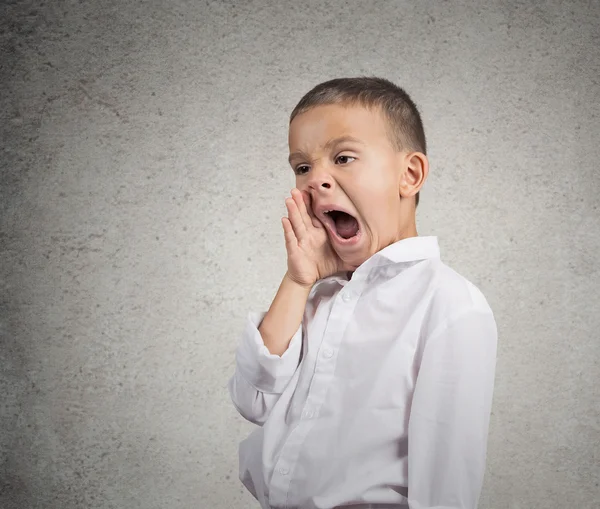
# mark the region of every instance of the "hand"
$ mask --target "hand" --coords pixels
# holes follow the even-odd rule
[[[312,212],[311,199],[309,193],[302,193],[294,187],[291,192],[292,197],[285,200],[288,216],[282,218],[287,255],[288,275],[292,280],[301,285],[310,287],[317,281],[335,273],[344,270],[345,265],[331,246],[325,227]]]

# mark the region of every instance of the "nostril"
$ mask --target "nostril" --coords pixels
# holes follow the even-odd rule
[[[326,188],[330,188],[330,184],[326,183],[323,183],[322,186]]]

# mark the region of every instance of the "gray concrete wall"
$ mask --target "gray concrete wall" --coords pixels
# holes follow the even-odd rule
[[[422,192],[417,221],[420,235],[438,235],[444,261],[481,287],[496,314],[499,330],[498,367],[482,509],[597,508],[600,503],[599,230],[600,2],[502,2],[180,1],[28,2],[17,0],[0,5],[1,46],[0,345],[1,432],[0,506],[4,509],[44,508],[257,508],[237,480],[237,444],[251,429],[230,405],[225,384],[233,369],[235,347],[247,310],[267,309],[286,266],[280,219],[294,177],[287,164],[287,116],[302,94],[324,79],[365,74],[385,76],[406,88],[422,110],[430,148],[431,174]]]

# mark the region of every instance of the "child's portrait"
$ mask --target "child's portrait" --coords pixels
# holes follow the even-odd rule
[[[0,388],[0,508],[5,509],[531,509],[600,507],[600,349],[599,194],[600,4],[593,2],[423,2],[377,1],[29,2],[17,0],[0,5],[2,106],[0,176]]]

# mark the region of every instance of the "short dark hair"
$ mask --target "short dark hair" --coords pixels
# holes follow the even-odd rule
[[[388,122],[390,140],[396,150],[413,150],[426,154],[426,140],[420,114],[415,103],[411,99],[406,91],[388,80],[380,77],[361,76],[349,78],[337,78],[318,84],[303,96],[290,115],[290,123],[298,115],[320,105],[338,104],[359,105],[370,109],[379,108],[383,113]],[[415,196],[415,206],[418,206],[420,191]]]

